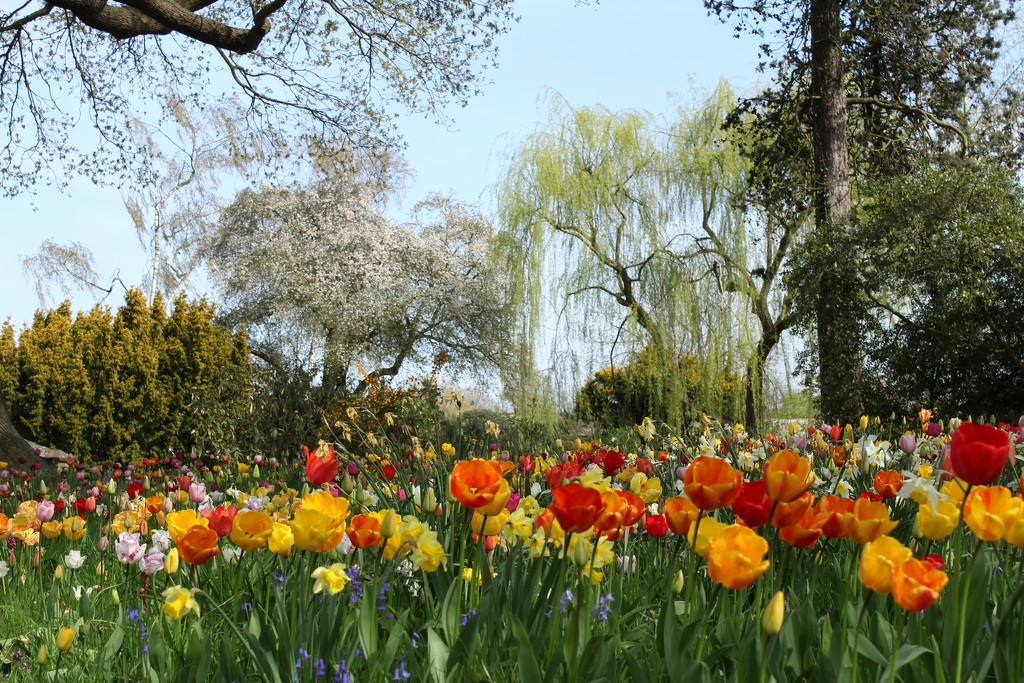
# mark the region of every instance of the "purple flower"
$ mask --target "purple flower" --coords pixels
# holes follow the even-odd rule
[[[403,655],[399,663],[394,672],[393,679],[391,680],[400,681],[408,680],[412,675],[405,669],[404,663],[407,656]]]
[[[359,567],[356,565],[351,565],[346,569],[346,573],[350,580],[353,592],[350,598],[350,603],[355,603],[359,601],[363,594],[363,586],[361,581],[359,578]]]
[[[151,576],[164,568],[164,553],[158,548],[154,547],[144,554],[138,561],[138,565],[141,571],[146,574]]]
[[[382,611],[386,608],[386,604],[387,596],[390,586],[390,582],[385,582],[379,591],[377,595],[377,599],[378,603],[377,608],[378,611]]]
[[[140,620],[139,611],[137,607],[131,607],[128,611],[126,617],[127,621],[131,622],[135,622]]]
[[[611,593],[606,593],[604,596],[600,597],[591,615],[592,618],[598,621],[607,621],[608,618],[611,611],[611,602],[615,600]]]
[[[459,624],[464,627],[468,622],[470,618],[476,615],[477,611],[474,607],[467,612],[461,615]]]
[[[570,589],[566,589],[564,593],[560,599],[560,611],[563,612],[567,611],[568,604],[572,602],[574,598],[572,591]]]

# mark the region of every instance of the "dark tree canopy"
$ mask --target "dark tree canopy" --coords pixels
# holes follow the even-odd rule
[[[397,139],[387,106],[396,102],[414,111],[440,116],[440,107],[451,101],[463,103],[480,85],[480,68],[494,59],[494,39],[514,21],[510,0],[360,0],[353,2],[277,0],[243,3],[232,0],[52,0],[28,0],[0,13],[0,124],[7,130],[0,152],[0,185],[8,196],[26,190],[39,180],[60,183],[69,171],[100,179],[124,179],[137,150],[124,123],[127,115],[155,114],[164,89],[174,88],[189,108],[210,108],[235,93],[243,114],[234,122],[238,154],[258,154],[257,146],[281,148],[282,137],[304,133],[342,139],[351,146],[372,151],[395,146]],[[72,129],[79,124],[94,126],[100,138],[96,149],[75,149],[68,140]]]

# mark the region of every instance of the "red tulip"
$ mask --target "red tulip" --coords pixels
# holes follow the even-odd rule
[[[656,538],[663,538],[668,532],[669,527],[665,515],[660,514],[658,515],[647,515],[645,521],[645,529],[650,536]]]
[[[598,491],[578,483],[571,483],[562,485],[552,489],[553,501],[549,508],[567,534],[583,532],[591,528],[606,507]]]
[[[335,456],[333,446],[329,446],[325,449],[319,447],[311,452],[304,445],[302,449],[306,460],[306,479],[316,487],[334,479],[337,475],[340,464]]]
[[[963,422],[953,434],[946,466],[950,472],[965,482],[975,485],[989,485],[997,479],[1013,453],[1008,434],[990,425],[980,425],[970,422]]]
[[[772,499],[768,497],[765,479],[758,479],[753,481],[743,483],[739,497],[733,502],[732,506],[738,521],[747,526],[753,528],[759,527],[766,523],[773,503]]]
[[[230,535],[238,509],[234,503],[230,505],[222,505],[212,509],[209,508],[202,510],[202,516],[209,521],[209,528],[213,529],[219,537],[224,537]]]

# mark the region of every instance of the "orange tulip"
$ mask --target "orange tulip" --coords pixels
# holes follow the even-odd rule
[[[766,571],[770,563],[764,558],[768,551],[768,542],[750,528],[735,524],[727,526],[709,545],[708,556],[708,569],[711,579],[729,589],[741,589],[751,584]]]
[[[501,467],[497,461],[478,459],[457,462],[450,476],[450,494],[466,508],[476,509],[490,505],[504,493],[508,491],[508,485],[503,479]],[[506,504],[508,495],[501,505]]]
[[[730,464],[724,460],[708,456],[699,456],[687,467],[684,479],[684,490],[688,498],[702,510],[716,509],[732,504],[740,495],[743,477],[741,472],[732,468]]]
[[[1012,526],[1024,508],[1024,500],[1014,495],[1008,488],[1000,486],[978,486],[973,488],[964,505],[963,511],[964,521],[979,539],[989,541],[1001,540],[1005,537],[1007,529]]]
[[[357,548],[366,548],[380,544],[384,540],[381,530],[381,520],[371,514],[361,514],[353,517],[351,524],[347,532],[350,542]]]
[[[774,511],[772,514],[771,524],[777,528],[784,528],[797,524],[812,507],[814,503],[814,495],[810,492],[806,492],[790,502],[777,502],[774,507]]]
[[[273,530],[273,521],[269,515],[261,510],[245,510],[237,513],[233,522],[230,538],[238,547],[245,551],[253,551],[265,546]]]
[[[811,463],[805,458],[793,450],[785,449],[773,455],[766,463],[764,467],[764,477],[767,488],[767,494],[772,500],[784,503],[792,501],[806,492],[815,481],[815,477],[811,470]]]
[[[854,501],[852,516],[849,522],[849,537],[860,545],[887,534],[898,526],[898,522],[890,519],[888,506],[879,501],[872,501],[866,498],[861,498]]]
[[[646,504],[644,500],[641,496],[630,491],[616,489],[616,494],[621,498],[625,500],[627,505],[627,511],[623,519],[624,527],[630,527],[637,523],[646,511]]]
[[[852,499],[836,496],[831,493],[819,499],[815,507],[817,519],[816,524],[827,538],[846,538],[849,534],[849,524],[852,519],[854,502]]]
[[[944,571],[936,568],[932,563],[925,560],[909,559],[893,570],[892,577],[892,595],[895,600],[903,609],[913,612],[918,612],[928,607],[938,599],[939,595],[948,582],[948,576]]]
[[[220,553],[217,543],[219,539],[218,534],[211,528],[200,526],[194,526],[176,543],[182,560],[194,565],[201,565]]]
[[[818,515],[810,508],[797,523],[780,529],[779,534],[781,539],[792,547],[801,548],[808,548],[813,546],[822,535],[822,530],[816,526]]]
[[[878,593],[887,594],[891,592],[892,588],[891,575],[893,570],[912,558],[912,552],[897,540],[889,536],[882,536],[863,545],[859,573],[860,581],[870,589]]]
[[[904,477],[899,471],[893,470],[884,470],[876,473],[873,482],[875,491],[884,499],[889,499],[895,497],[904,484]]]
[[[567,533],[577,533],[589,530],[605,509],[605,505],[598,491],[578,483],[571,483],[555,487],[552,491],[553,501],[549,507],[562,528]]]
[[[682,497],[673,497],[666,500],[664,504],[664,512],[669,527],[674,535],[681,536],[686,536],[700,513],[699,509],[692,500]]]
[[[600,494],[605,509],[594,523],[593,528],[595,532],[604,535],[615,535],[618,529],[623,528],[626,515],[631,511],[628,502],[617,494],[616,490],[608,490]]]
[[[316,487],[334,479],[337,475],[340,464],[335,455],[333,445],[325,448],[318,448],[310,452],[307,447],[303,446],[302,451],[306,461],[306,479]]]

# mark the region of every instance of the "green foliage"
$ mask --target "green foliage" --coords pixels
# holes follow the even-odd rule
[[[873,186],[872,203],[865,211],[858,248],[865,256],[863,270],[874,317],[869,319],[868,351],[871,414],[909,414],[921,406],[935,407],[942,415],[985,413],[1015,420],[1024,402],[1024,336],[1017,321],[1024,302],[1024,192],[1005,171],[985,166],[966,166],[926,171]]]
[[[719,368],[690,354],[674,358],[667,358],[645,348],[623,366],[611,366],[600,369],[586,382],[576,395],[576,414],[580,419],[593,420],[600,426],[606,429],[625,424],[639,424],[646,416],[662,422],[670,419],[666,403],[673,397],[682,402],[682,416],[692,420],[704,406],[714,406],[714,413],[729,422],[740,419],[744,386],[728,368]],[[674,380],[680,383],[675,386],[669,384]]]
[[[31,326],[16,336],[9,322],[0,333],[0,387],[8,398],[13,422],[25,437],[81,455],[96,454],[114,459],[166,452],[168,448],[188,449],[212,443],[195,437],[206,414],[187,409],[196,395],[218,390],[226,372],[234,372],[248,382],[249,363],[245,334],[234,334],[214,323],[215,307],[208,301],[175,300],[169,316],[159,296],[150,307],[139,289],[127,291],[124,304],[115,314],[101,306],[73,317],[69,301],[48,312],[38,311]],[[241,390],[231,396],[221,395],[221,406],[237,408],[247,403],[247,393]],[[231,440],[222,433],[222,443]]]

